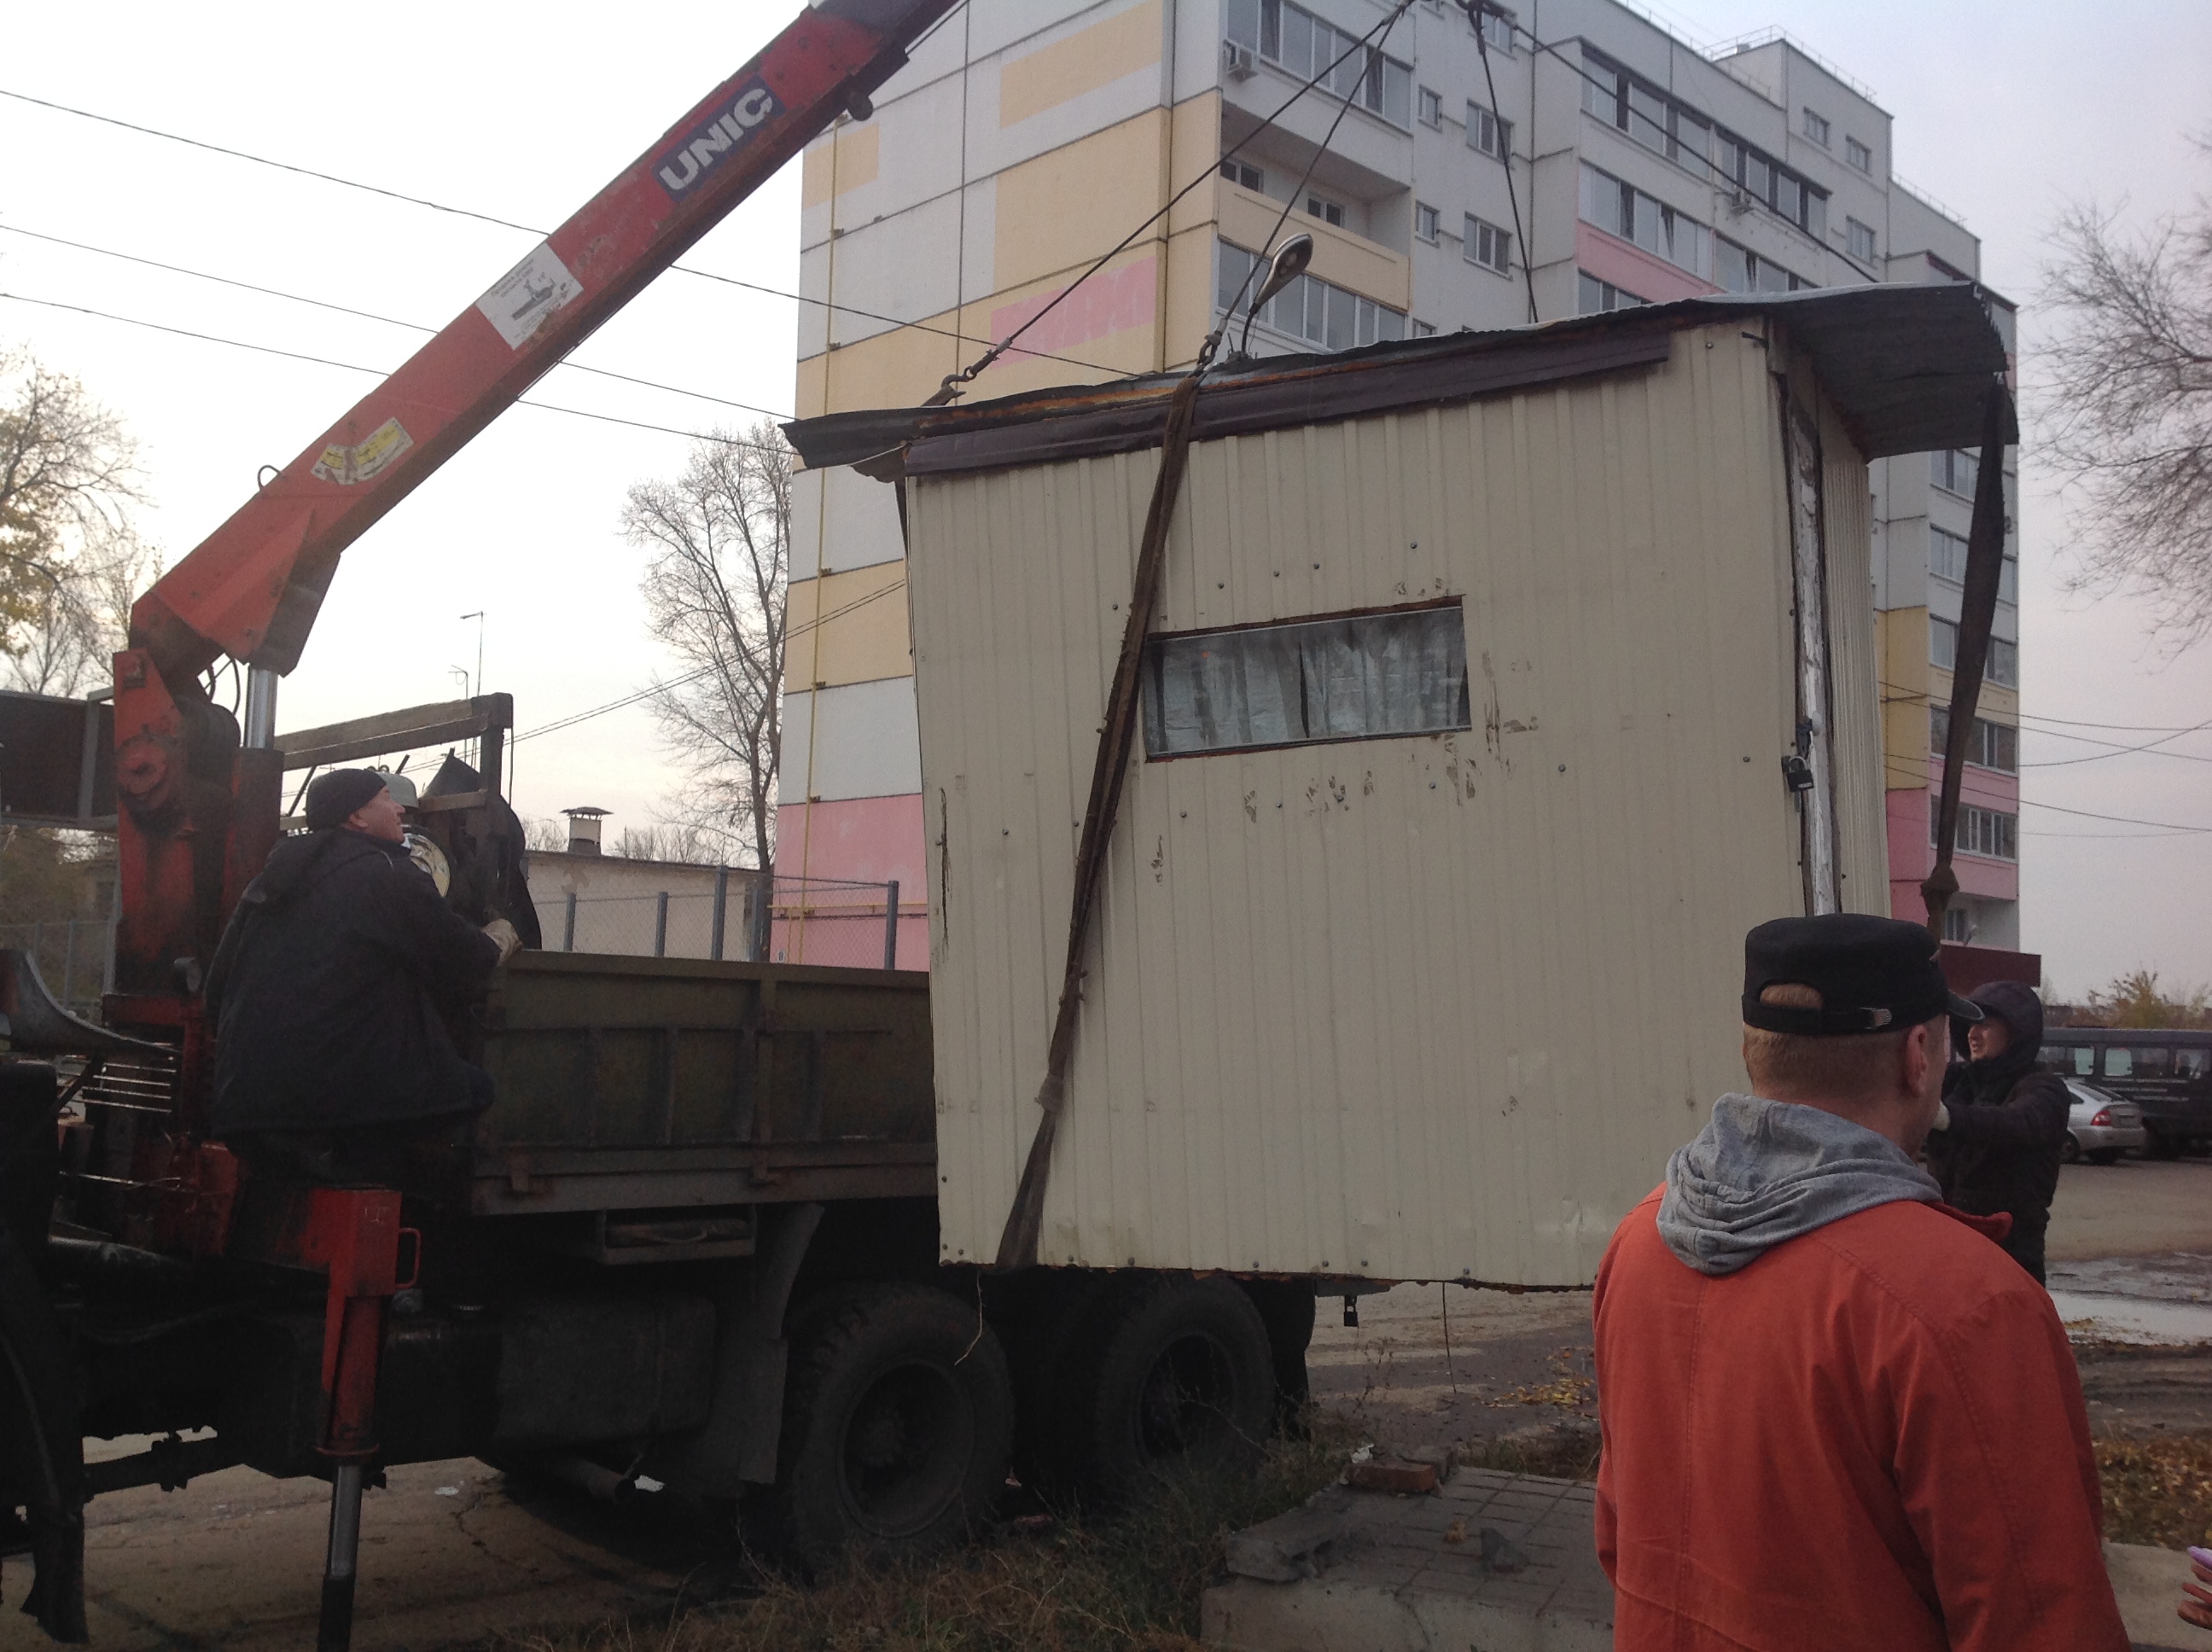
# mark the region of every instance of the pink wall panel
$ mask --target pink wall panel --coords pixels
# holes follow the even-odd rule
[[[877,885],[895,878],[900,884],[897,963],[901,969],[927,969],[929,945],[922,798],[918,794],[780,805],[777,815],[776,873],[780,880],[812,879]],[[821,898],[797,933],[787,919],[777,921],[771,956],[813,963],[880,965],[884,920],[879,893],[869,915],[834,916],[835,903],[847,898],[828,881],[813,887]]]
[[[1652,301],[1665,301],[1717,292],[1722,289],[1656,256],[1583,222],[1577,222],[1577,258],[1580,268],[1633,295]]]
[[[1934,851],[1929,841],[1929,813],[1934,785],[1940,783],[1941,764],[1933,764],[1937,774],[1929,790],[1891,790],[1886,793],[1887,837],[1892,895],[1892,916],[1918,922],[1925,920],[1925,908],[1918,886],[1934,865]],[[1966,854],[1957,854],[1952,862],[1962,893],[2012,902],[2019,898],[2018,864]],[[2015,813],[2018,807],[2017,779],[1997,775],[1969,766],[1962,787],[1962,801]]]

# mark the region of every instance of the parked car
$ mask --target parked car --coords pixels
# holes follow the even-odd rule
[[[2212,1146],[2212,1030],[2075,1028],[2062,1027],[2047,1029],[2039,1062],[2067,1080],[2090,1079],[2100,1093],[2139,1104],[2148,1139],[2143,1151],[2153,1158],[2169,1158]]]
[[[2072,1099],[2067,1139],[2062,1149],[2062,1158],[2069,1163],[2085,1159],[2094,1164],[2110,1164],[2125,1151],[2145,1149],[2149,1140],[2141,1107],[2081,1082],[2068,1080],[2066,1085]]]

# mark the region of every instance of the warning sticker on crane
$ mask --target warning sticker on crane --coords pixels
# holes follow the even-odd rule
[[[477,307],[489,320],[511,349],[520,349],[548,317],[582,294],[583,288],[547,243],[542,242],[478,301]]]
[[[349,446],[333,444],[326,446],[312,469],[312,475],[322,480],[348,486],[368,481],[412,447],[412,439],[395,418],[387,420],[362,442]]]

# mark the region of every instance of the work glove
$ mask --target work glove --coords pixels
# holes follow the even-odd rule
[[[2199,1585],[2212,1584],[2212,1550],[2192,1546],[2188,1552],[2195,1580],[2184,1584],[2186,1597],[2179,1608],[2179,1615],[2184,1620],[2201,1628],[2212,1629],[2212,1594]]]
[[[483,926],[483,932],[498,944],[500,953],[495,968],[503,965],[522,944],[519,935],[512,924],[503,919],[495,919]]]
[[[1935,1131],[1948,1131],[1950,1127],[1951,1117],[1948,1104],[1940,1101],[1939,1102],[1931,1129]]]

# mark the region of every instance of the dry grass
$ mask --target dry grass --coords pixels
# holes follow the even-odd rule
[[[670,1622],[609,1624],[587,1631],[508,1636],[495,1643],[501,1652],[1198,1652],[1200,1595],[1218,1572],[1227,1535],[1299,1503],[1340,1473],[1352,1438],[1343,1426],[1319,1418],[1310,1440],[1273,1445],[1258,1474],[1164,1481],[1144,1506],[1117,1520],[1058,1520],[1035,1529],[1015,1527],[933,1563],[854,1571],[821,1586],[809,1588],[771,1574],[761,1577],[756,1598],[693,1611]]]
[[[2212,1544],[2212,1433],[2113,1436],[2096,1442],[2106,1511],[2106,1537],[2113,1540],[2175,1548]]]

